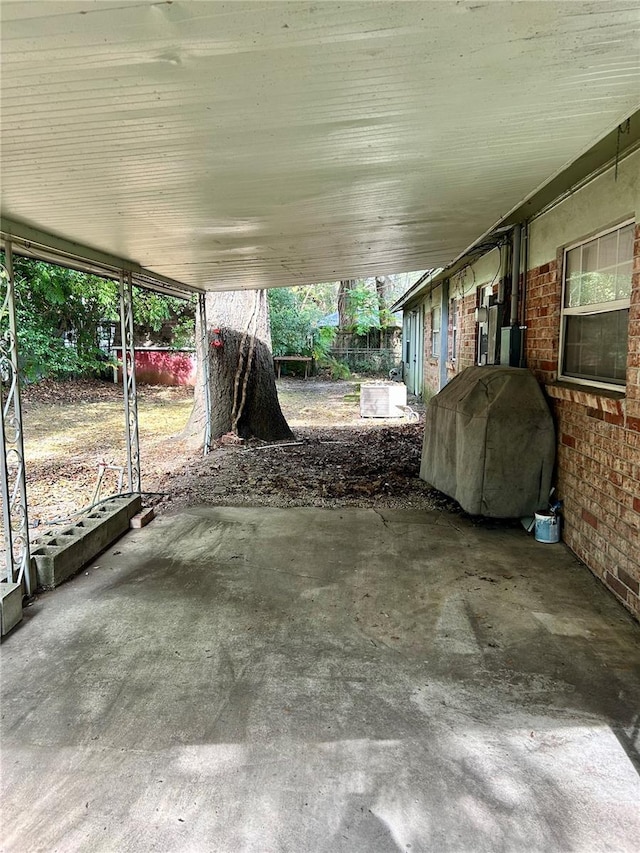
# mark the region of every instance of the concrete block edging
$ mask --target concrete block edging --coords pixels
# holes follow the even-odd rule
[[[52,589],[76,573],[85,565],[128,530],[130,519],[141,510],[142,503],[139,494],[129,497],[115,498],[96,507],[77,521],[60,531],[48,531],[35,543],[32,552],[32,559],[36,566],[37,586],[41,589]]]

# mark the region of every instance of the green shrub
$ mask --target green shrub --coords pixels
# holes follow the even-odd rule
[[[117,282],[40,261],[18,257],[14,261],[17,327],[21,374],[30,382],[47,377],[60,379],[103,373],[106,366],[114,363],[99,346],[99,328],[103,322],[111,323],[119,320],[119,288]],[[134,288],[133,295],[136,328],[159,330],[165,320],[173,317],[185,344],[193,340],[194,314],[192,305],[185,301]],[[0,274],[6,277],[6,270],[0,267]],[[0,254],[0,262],[4,264],[4,256]]]
[[[294,355],[311,356],[320,362],[328,356],[337,331],[330,327],[319,327],[317,324],[323,313],[319,305],[312,300],[306,300],[303,289],[291,288],[273,288],[268,291],[269,313],[273,354],[277,356]]]
[[[332,380],[346,380],[350,378],[351,372],[348,366],[343,362],[339,361],[332,357],[326,358],[326,366],[329,367]]]
[[[362,354],[356,355],[350,359],[350,367],[355,373],[372,376],[383,376],[386,378],[390,369],[395,366],[396,361],[393,355],[386,351],[379,352],[372,350],[366,355]]]

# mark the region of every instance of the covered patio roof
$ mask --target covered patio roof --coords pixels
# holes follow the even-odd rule
[[[640,15],[635,2],[579,2],[247,3],[98,0],[20,0],[2,3],[1,134],[3,235],[29,241],[110,266],[122,266],[181,289],[212,290],[281,286],[444,266],[638,108],[640,85]]]

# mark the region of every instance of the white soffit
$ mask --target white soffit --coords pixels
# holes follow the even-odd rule
[[[364,2],[258,3],[37,0],[10,2],[2,2],[1,114],[2,212],[6,217],[125,259],[196,288],[217,289],[287,285],[428,268],[446,264],[543,182],[637,109],[640,95],[640,8],[637,2]]]

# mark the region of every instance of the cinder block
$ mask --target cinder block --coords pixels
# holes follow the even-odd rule
[[[23,578],[22,587],[23,585],[23,593],[27,595],[27,590],[34,592],[37,586],[37,567],[35,562],[32,557],[27,568],[28,578]],[[28,581],[28,587],[27,584],[27,579]]]
[[[60,531],[50,531],[39,539],[32,551],[32,557],[36,565],[38,586],[47,589],[52,589],[77,572],[124,533],[128,529],[130,518],[141,510],[141,496],[124,497],[103,503],[92,512],[83,516],[73,525]]]
[[[11,629],[23,619],[22,600],[23,593],[21,584],[15,583],[3,583],[0,583],[0,612],[1,632],[2,636],[6,635]]]
[[[148,508],[133,516],[130,520],[129,525],[131,529],[140,529],[147,525],[155,517],[154,508]]]

